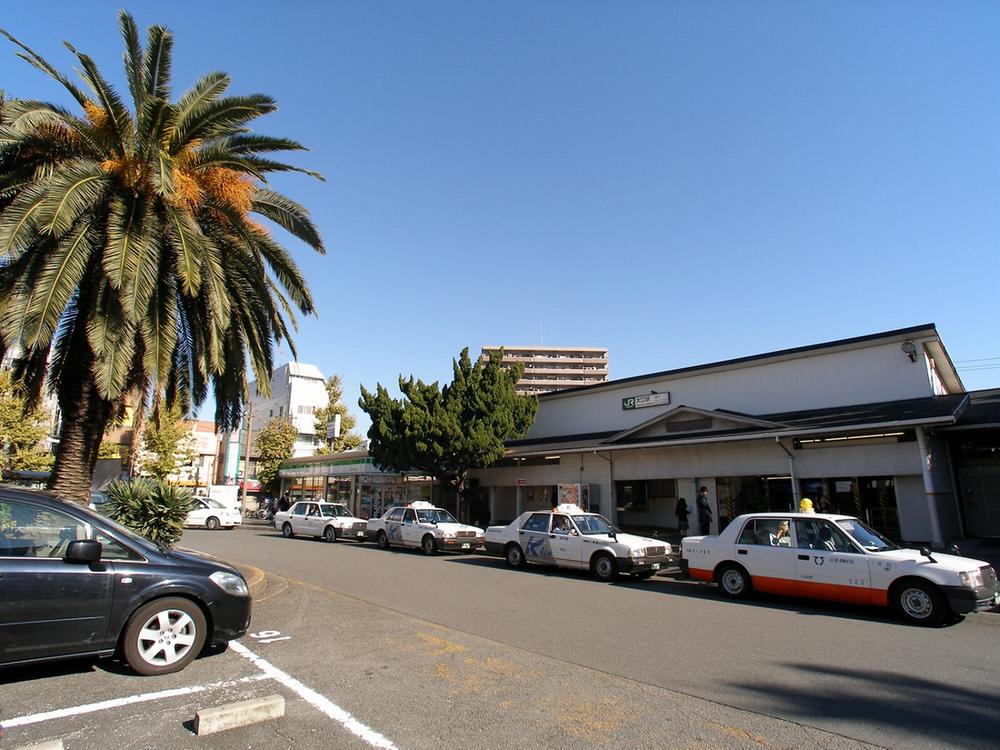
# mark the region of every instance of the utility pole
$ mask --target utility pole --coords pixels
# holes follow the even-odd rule
[[[247,401],[248,405],[245,448],[243,479],[241,493],[241,508],[245,510],[246,506],[247,485],[249,477],[250,450],[252,430],[253,403],[248,394]]]

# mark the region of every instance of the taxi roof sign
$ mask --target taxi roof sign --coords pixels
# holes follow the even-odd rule
[[[570,514],[580,514],[587,512],[578,505],[574,503],[564,503],[556,506],[552,512],[556,512]]]

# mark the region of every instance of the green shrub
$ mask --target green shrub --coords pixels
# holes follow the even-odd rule
[[[186,515],[195,505],[192,493],[187,489],[175,487],[161,480],[138,478],[128,482],[117,480],[108,485],[106,489],[109,500],[111,518],[160,546],[171,547],[181,536]]]

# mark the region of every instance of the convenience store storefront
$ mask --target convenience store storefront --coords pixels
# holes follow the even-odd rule
[[[343,503],[359,518],[378,517],[389,507],[419,500],[430,500],[433,482],[430,478],[413,474],[388,472],[376,467],[367,451],[353,451],[343,453],[291,459],[283,463],[279,469],[280,485],[280,496],[287,492],[290,504],[300,500],[317,500]]]

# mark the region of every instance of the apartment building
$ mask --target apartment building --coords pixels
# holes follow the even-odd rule
[[[485,360],[494,352],[503,349],[503,364],[509,366],[519,363],[524,364],[524,372],[515,389],[521,394],[538,394],[606,382],[608,378],[608,350],[604,348],[581,347],[509,346],[483,346],[481,359]]]
[[[296,427],[298,435],[292,456],[297,457],[313,455],[321,437],[316,434],[314,413],[328,405],[328,396],[325,386],[325,377],[316,365],[291,362],[277,368],[273,371],[270,383],[270,396],[266,397],[259,391],[255,382],[250,384],[250,389],[253,412],[253,432],[257,435],[271,417],[288,416]]]

